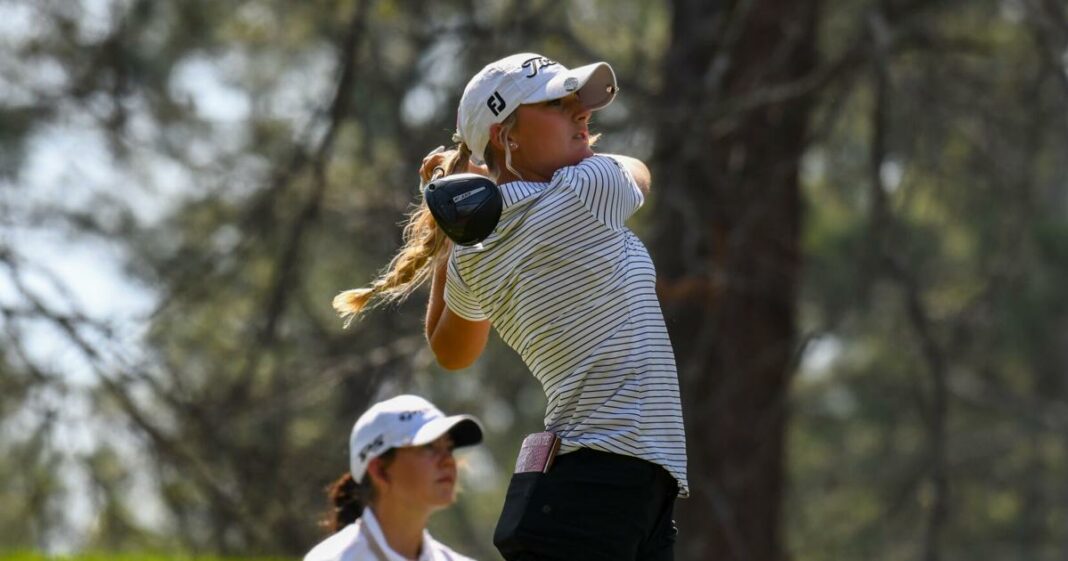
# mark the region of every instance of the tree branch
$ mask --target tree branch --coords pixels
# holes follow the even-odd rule
[[[872,199],[870,231],[870,247],[877,269],[898,284],[905,297],[907,315],[927,366],[932,390],[931,402],[928,407],[921,406],[921,413],[925,408],[929,434],[928,449],[928,468],[933,489],[933,497],[923,537],[923,558],[927,561],[939,561],[941,536],[948,518],[948,480],[946,451],[947,447],[948,387],[944,353],[935,339],[929,314],[922,300],[922,292],[917,281],[896,256],[891,242],[894,223],[882,174],[886,158],[890,108],[889,49],[891,36],[889,24],[880,12],[873,12],[868,20],[874,42],[872,62],[875,96],[872,112],[872,132],[869,171]]]

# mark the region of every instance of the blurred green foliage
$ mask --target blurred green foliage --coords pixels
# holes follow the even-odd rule
[[[456,103],[466,77],[497,55],[534,50],[572,65],[601,58],[613,63],[623,88],[619,100],[595,119],[603,150],[650,158],[651,140],[669,108],[658,105],[674,3],[619,0],[552,2],[263,1],[147,0],[98,4],[55,0],[0,3],[15,24],[0,52],[0,269],[5,289],[0,310],[0,547],[46,550],[57,543],[93,551],[201,551],[298,556],[323,536],[315,522],[326,509],[322,489],[346,468],[346,436],[356,416],[374,398],[402,391],[426,394],[449,412],[473,412],[487,423],[486,446],[468,454],[460,503],[430,520],[433,535],[472,557],[496,559],[490,538],[521,434],[539,429],[546,399],[515,355],[495,338],[477,366],[457,374],[437,369],[422,340],[423,292],[401,305],[374,311],[345,331],[328,305],[335,292],[368,282],[401,242],[398,223],[416,197],[416,166],[425,152],[449,141]],[[810,134],[800,161],[804,208],[796,375],[791,386],[785,531],[789,556],[799,561],[918,558],[931,543],[926,533],[937,501],[946,500],[947,520],[934,541],[945,559],[1065,559],[1068,555],[1068,127],[1068,25],[1061,4],[1010,0],[903,2],[828,0],[822,3],[819,42],[821,64]],[[27,232],[114,248],[126,283],[150,292],[157,304],[137,320],[135,343],[119,338],[109,317],[95,322],[30,271],[36,261],[64,262],[65,254],[41,255],[22,241]],[[32,342],[41,332],[76,344],[76,373],[55,356],[35,357]],[[66,137],[76,145],[42,164],[35,159]],[[7,297],[17,278],[37,278],[19,298]],[[945,441],[934,440],[934,417],[944,414]],[[691,447],[702,445],[706,427],[690,426]],[[694,79],[715,86],[721,65]],[[123,300],[125,294],[90,294],[89,301]],[[935,485],[936,466],[949,480],[946,494]],[[635,218],[640,234],[650,228],[645,210]],[[945,407],[935,405],[938,383],[948,391]],[[683,525],[680,542],[706,529]],[[76,559],[147,559],[131,554]],[[338,95],[345,68],[355,77]],[[47,559],[31,552],[0,559]]]

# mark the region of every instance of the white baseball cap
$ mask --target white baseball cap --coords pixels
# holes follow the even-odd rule
[[[555,61],[534,53],[520,53],[503,58],[487,65],[468,82],[459,105],[457,120],[457,132],[473,153],[471,159],[475,164],[483,164],[485,150],[489,140],[491,125],[504,121],[519,105],[553,100],[577,92],[580,99],[589,110],[598,110],[608,105],[614,98],[618,89],[614,72],[608,63],[598,62],[570,70]]]
[[[377,403],[360,416],[353,427],[350,437],[350,470],[354,480],[361,481],[365,474],[370,461],[392,448],[423,445],[431,442],[449,432],[457,448],[482,442],[483,432],[480,424],[473,416],[467,415],[446,416],[430,402],[421,397],[413,395],[401,395]]]

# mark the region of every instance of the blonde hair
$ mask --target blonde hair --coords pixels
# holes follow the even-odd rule
[[[344,320],[346,327],[369,306],[383,302],[398,302],[403,300],[429,277],[434,257],[447,245],[444,232],[438,228],[428,207],[421,198],[419,205],[409,215],[403,230],[404,244],[383,272],[368,287],[343,291],[332,300],[333,307]],[[440,167],[447,175],[466,170],[466,164],[471,152],[462,142],[447,158],[446,162]],[[429,161],[420,169],[421,185],[430,181],[437,168]]]
[[[385,269],[368,287],[343,291],[333,298],[332,306],[345,322],[346,327],[365,310],[383,302],[401,302],[430,277],[435,261],[449,246],[445,234],[437,225],[423,197],[420,187],[420,203],[409,215],[403,230],[404,244]],[[444,175],[466,172],[471,153],[467,145],[454,135],[457,147],[447,152],[446,160],[439,166],[434,166],[432,160],[426,160],[420,170],[421,186],[431,181],[439,171]],[[507,141],[508,134],[517,121],[517,112],[513,112],[502,123],[499,134],[504,150],[504,166],[517,177],[522,177],[512,166],[511,151]],[[483,151],[487,167],[494,178],[500,177],[500,168],[489,146]]]

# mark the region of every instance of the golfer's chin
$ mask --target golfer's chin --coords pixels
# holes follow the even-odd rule
[[[453,504],[456,498],[456,494],[454,485],[449,485],[447,489],[438,487],[432,500],[434,509],[439,509],[447,507]]]
[[[586,143],[581,149],[578,149],[573,152],[571,157],[566,165],[573,166],[594,155],[595,154],[591,147]]]

